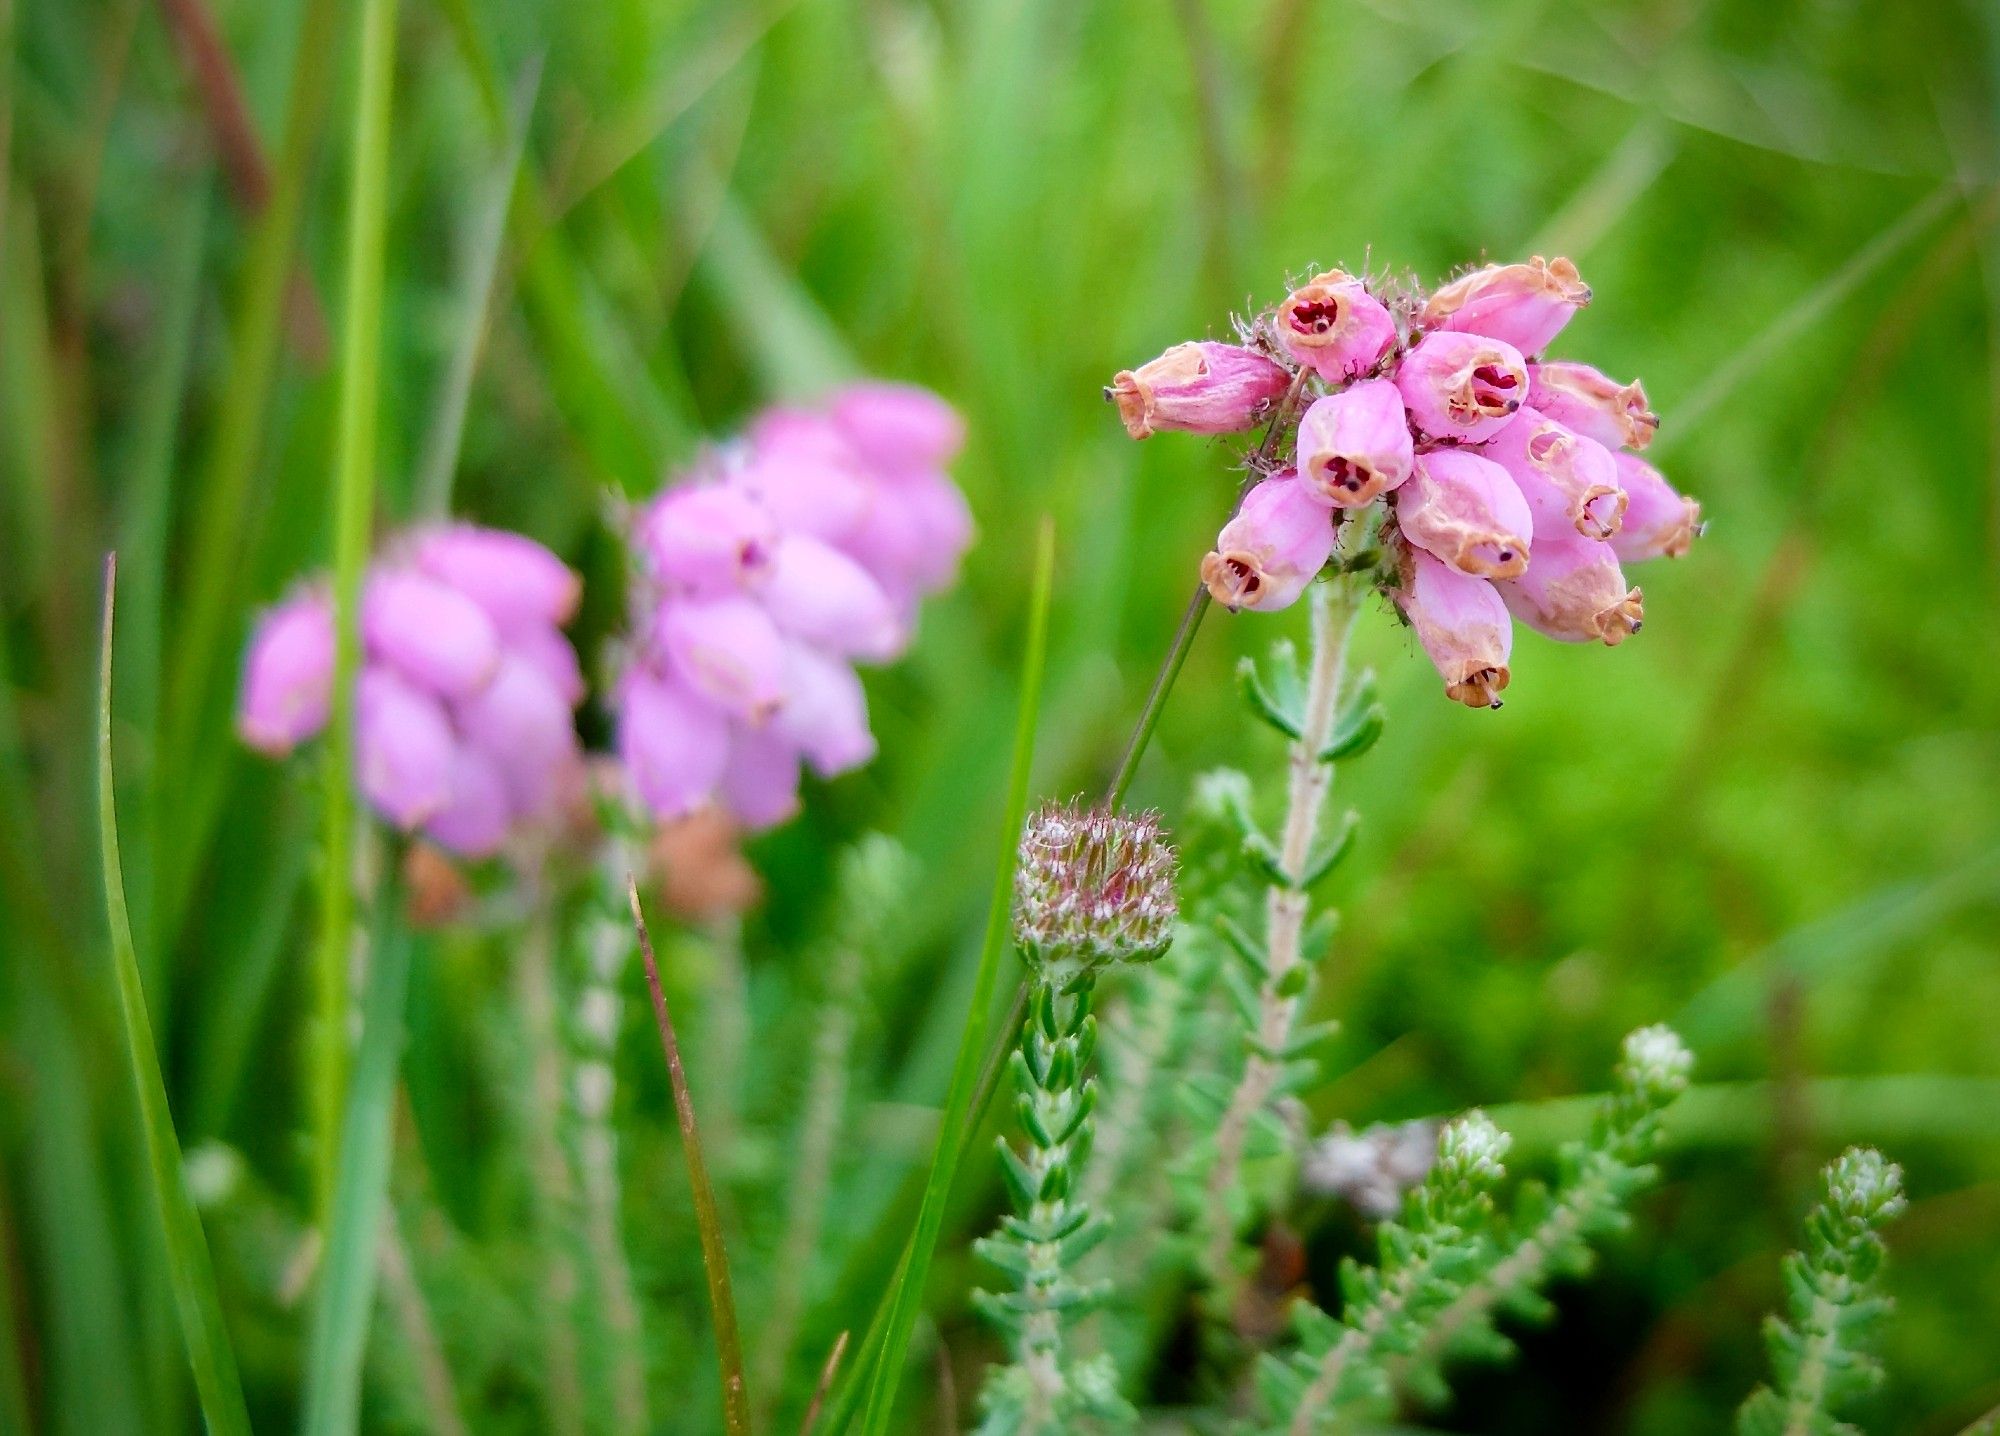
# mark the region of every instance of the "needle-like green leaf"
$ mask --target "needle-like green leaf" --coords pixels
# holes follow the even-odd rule
[[[1040,530],[1023,653],[1020,694],[1008,800],[988,920],[971,1002],[950,1085],[930,1173],[909,1254],[899,1270],[881,1350],[871,1376],[861,1430],[868,1436],[879,1436],[888,1430],[907,1350],[954,1177],[970,1135],[968,1119],[985,1054],[990,1009],[1009,929],[1017,839],[1025,816],[1046,653],[1054,555],[1053,525],[1045,521]]]

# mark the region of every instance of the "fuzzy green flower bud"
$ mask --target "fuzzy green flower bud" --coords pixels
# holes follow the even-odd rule
[[[1482,1110],[1474,1109],[1448,1122],[1440,1134],[1436,1164],[1432,1176],[1446,1186],[1468,1183],[1486,1184],[1497,1181],[1504,1175],[1503,1160],[1512,1142],[1511,1136],[1499,1128]]]
[[[1161,955],[1169,945],[1176,913],[1176,854],[1163,838],[1158,813],[1122,814],[1072,803],[1043,805],[1030,819],[1023,833],[1016,875],[1014,929],[1016,941],[1032,964],[1087,971],[1116,961],[1148,961]]]
[[[1870,1148],[1848,1148],[1825,1172],[1829,1205],[1837,1216],[1848,1222],[1872,1226],[1881,1224],[1899,1215],[1905,1205],[1900,1166],[1886,1160],[1880,1152]]]

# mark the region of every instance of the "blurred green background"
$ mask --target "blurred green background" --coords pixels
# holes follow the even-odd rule
[[[1320,1114],[1359,1123],[1590,1091],[1630,1026],[1676,1021],[1719,1094],[1688,1127],[1637,1227],[1510,1370],[1472,1374],[1436,1425],[1469,1432],[1715,1431],[1765,1368],[1757,1331],[1819,1163],[1849,1140],[1873,1140],[1906,1165],[1914,1203],[1893,1233],[1891,1383],[1863,1415],[1877,1432],[1953,1433],[2000,1398],[2000,327],[2000,19],[1990,5],[1796,0],[1643,3],[929,0],[402,0],[394,109],[378,514],[391,527],[453,454],[450,415],[495,240],[489,327],[469,387],[454,507],[545,539],[592,577],[581,642],[613,628],[621,601],[606,493],[638,494],[759,405],[865,370],[933,385],[970,417],[964,481],[982,529],[960,588],[931,606],[916,655],[870,681],[883,757],[752,851],[771,893],[747,931],[751,1018],[732,1155],[748,1321],[770,1297],[768,1258],[834,850],[868,828],[903,838],[921,865],[897,953],[870,973],[851,1131],[802,1351],[867,1318],[901,1233],[885,1201],[916,1163],[953,1054],[995,850],[1028,557],[1038,515],[1054,515],[1061,557],[1037,791],[1062,795],[1104,782],[1233,486],[1228,446],[1171,435],[1132,445],[1098,395],[1110,373],[1270,302],[1319,264],[1437,279],[1470,260],[1568,253],[1597,292],[1557,349],[1646,382],[1663,421],[1656,456],[1712,521],[1690,558],[1645,569],[1646,632],[1614,653],[1522,639],[1504,712],[1459,710],[1387,612],[1362,625],[1392,716],[1386,740],[1340,779],[1365,826],[1334,893],[1345,920],[1321,999],[1346,1025]],[[142,965],[184,1144],[235,1169],[208,1214],[258,1424],[290,1423],[300,1323],[281,1289],[306,1194],[301,1083],[317,796],[311,777],[239,752],[227,716],[249,614],[330,553],[332,429],[357,6],[347,0],[4,0],[0,261],[0,1426],[94,1435],[195,1429],[118,1040],[89,813],[99,559],[120,549],[119,798]],[[420,957],[400,1200],[466,1401],[483,1431],[537,1430],[517,1181],[504,1161],[506,933],[429,939]],[[714,1430],[713,1384],[677,1149],[650,1033],[632,1026],[621,1063],[628,1233],[643,1294],[658,1429]],[[1303,618],[1216,614],[1203,633],[1135,791],[1176,816],[1199,770],[1276,764],[1276,742],[1238,711],[1231,665]],[[992,1192],[968,1191],[945,1234],[933,1303],[965,1391],[993,1347],[962,1304]],[[380,1319],[370,1429],[424,1427]],[[698,1058],[707,988],[696,944],[672,959]],[[502,226],[510,114],[534,94],[524,161]]]

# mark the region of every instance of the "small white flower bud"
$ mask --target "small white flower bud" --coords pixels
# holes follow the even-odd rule
[[[1661,1104],[1686,1089],[1693,1064],[1692,1056],[1676,1032],[1662,1023],[1633,1031],[1624,1039],[1617,1077],[1620,1082],[1633,1088],[1653,1103]]]
[[[1447,1123],[1439,1138],[1438,1166],[1447,1178],[1459,1181],[1496,1182],[1505,1173],[1501,1162],[1512,1143],[1512,1137],[1497,1127],[1483,1111],[1475,1109]]]

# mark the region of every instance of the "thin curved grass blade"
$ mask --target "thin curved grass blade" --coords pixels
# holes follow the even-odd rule
[[[971,1001],[939,1130],[936,1150],[910,1248],[893,1290],[882,1346],[871,1376],[861,1429],[869,1436],[880,1436],[888,1429],[907,1351],[956,1170],[970,1139],[969,1117],[984,1060],[989,1019],[1002,954],[1007,944],[1017,841],[1027,803],[1047,643],[1054,556],[1054,525],[1045,519],[1039,535],[1021,673],[1021,684],[1008,799],[990,908]]]
[[[211,1436],[248,1436],[251,1431],[235,1358],[227,1333],[206,1240],[184,1178],[182,1158],[151,1028],[126,904],[116,822],[111,737],[111,685],[116,569],[114,554],[106,559],[97,733],[98,826],[106,908],[125,1047],[137,1097],[155,1199],[163,1226],[169,1273],[201,1411]]]

